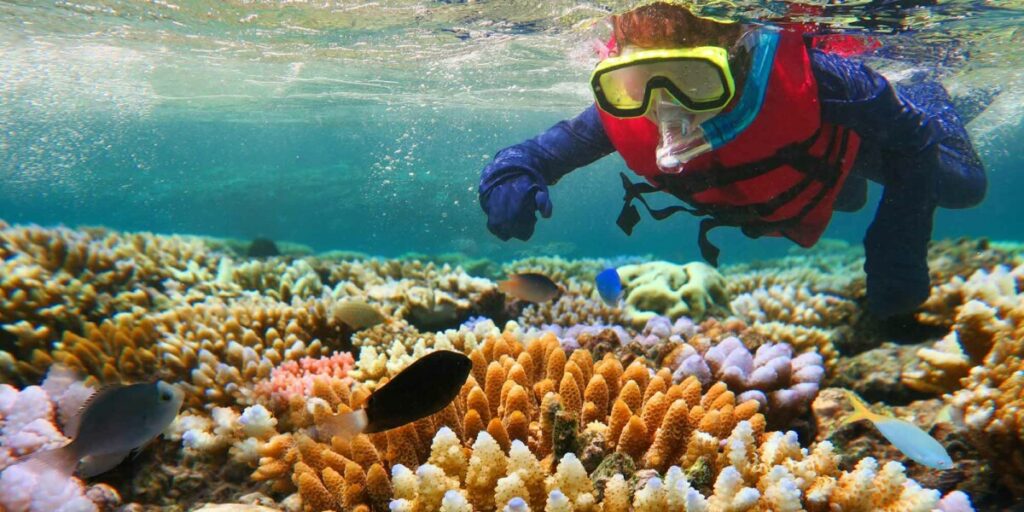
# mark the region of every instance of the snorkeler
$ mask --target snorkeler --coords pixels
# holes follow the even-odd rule
[[[988,186],[983,167],[943,86],[925,79],[894,88],[884,77],[857,61],[811,47],[802,33],[756,24],[731,23],[698,17],[684,7],[658,1],[612,17],[612,34],[589,81],[597,103],[575,118],[560,122],[535,138],[501,150],[482,172],[479,193],[490,231],[503,240],[532,236],[538,210],[546,219],[552,211],[548,188],[569,172],[617,151],[630,169],[649,183],[633,183],[622,174],[626,197],[617,223],[628,235],[641,217],[631,201],[638,200],[656,220],[683,210],[702,218],[698,242],[703,258],[716,265],[719,251],[706,236],[716,226],[738,226],[748,237],[783,236],[805,248],[817,243],[835,211],[857,211],[867,202],[867,179],[884,185],[883,197],[865,237],[868,309],[880,318],[911,312],[928,297],[930,286],[926,254],[936,207],[965,208],[979,204]],[[652,211],[643,194],[666,191],[685,203]]]

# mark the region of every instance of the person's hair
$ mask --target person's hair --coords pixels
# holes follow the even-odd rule
[[[740,23],[727,24],[696,16],[685,7],[664,2],[657,2],[639,7],[612,18],[616,42],[619,47],[630,45],[642,48],[661,48],[706,46],[710,45],[730,48],[740,37],[743,29]]]

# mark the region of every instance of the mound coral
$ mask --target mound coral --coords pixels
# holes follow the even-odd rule
[[[732,391],[739,393],[737,401],[756,400],[775,425],[806,410],[817,394],[825,372],[822,359],[816,352],[808,352],[794,357],[792,348],[786,343],[768,343],[758,347],[755,354],[751,353],[739,338],[730,335],[701,354],[690,345],[684,345],[675,354],[673,378],[678,380],[695,375],[705,386],[715,382],[725,382]]]
[[[673,320],[685,316],[698,320],[709,314],[729,312],[729,296],[725,279],[713,268],[703,263],[697,262],[681,265],[659,261],[619,267],[618,271],[623,283],[626,308],[625,315],[635,328],[640,328],[652,317],[657,315],[666,316]]]

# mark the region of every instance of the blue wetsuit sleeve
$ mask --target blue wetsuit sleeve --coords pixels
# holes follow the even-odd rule
[[[551,185],[573,170],[587,165],[615,151],[603,128],[596,106],[592,105],[574,118],[559,122],[538,136],[499,151],[492,162],[484,171],[484,175],[508,169],[519,169],[539,178],[543,178],[545,184]]]
[[[527,240],[532,236],[536,220],[535,212],[539,211],[543,217],[550,217],[552,209],[548,188],[572,170],[586,165],[612,152],[614,149],[603,128],[596,107],[592,106],[576,117],[560,122],[536,137],[499,151],[492,162],[482,170],[478,192],[481,206],[488,218],[488,229],[502,240],[513,238]]]
[[[983,196],[986,182],[981,164],[941,84],[925,81],[898,90],[884,77],[860,62],[811,49],[812,69],[818,84],[823,121],[852,128],[862,138],[862,152],[877,151],[880,157],[877,169],[865,169],[864,174],[886,187],[874,219],[864,239],[869,309],[881,316],[909,313],[928,297],[929,291],[927,248],[932,232],[934,211],[937,206],[960,208],[977,204]]]
[[[823,121],[848,127],[858,133],[864,142],[879,149],[910,155],[921,152],[934,142],[933,129],[926,114],[901,98],[885,77],[876,72],[861,62],[816,50],[810,50],[812,70],[817,82]]]

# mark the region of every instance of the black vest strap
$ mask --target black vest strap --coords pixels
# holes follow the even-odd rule
[[[702,218],[699,229],[698,244],[702,258],[717,268],[720,250],[709,241],[708,232],[716,227],[725,226],[741,227],[745,235],[755,238],[796,225],[820,203],[842,174],[842,156],[846,153],[849,131],[837,126],[832,133],[826,150],[822,157],[812,157],[807,152],[821,132],[817,132],[808,139],[782,148],[775,154],[763,160],[729,168],[716,169],[693,179],[680,175],[660,179],[657,187],[646,182],[632,183],[625,173],[619,173],[625,193],[624,204],[615,223],[629,236],[640,219],[638,209],[631,202],[638,199],[653,219],[662,220],[678,212],[686,212]],[[787,191],[764,203],[738,207],[723,207],[677,205],[653,210],[642,195],[666,190],[678,198],[693,204],[692,197],[696,193],[765,174],[782,165],[789,165],[803,173],[805,177]],[[760,220],[796,197],[815,181],[823,185],[821,190],[792,218],[771,222]],[[836,163],[827,162],[834,155]],[[838,142],[839,155],[834,153]]]
[[[662,190],[647,183],[632,183],[624,173],[620,173],[623,186],[625,192],[624,203],[616,222],[620,229],[628,235],[632,235],[632,230],[640,220],[640,216],[636,207],[631,203],[634,199],[639,200],[651,217],[657,220],[662,220],[678,212],[686,212],[696,216],[710,215],[710,212],[681,205],[676,205],[660,209],[652,209],[642,194],[657,192]],[[713,228],[727,224],[720,220],[711,217],[707,217],[701,220],[698,238],[698,245],[703,259],[717,268],[720,250],[709,241],[707,234]]]

